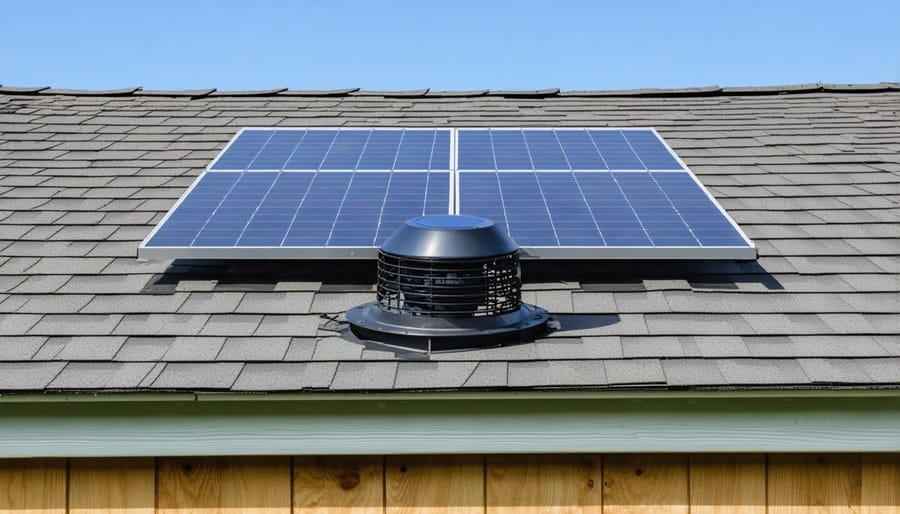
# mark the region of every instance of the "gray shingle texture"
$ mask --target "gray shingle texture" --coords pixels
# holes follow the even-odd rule
[[[128,89],[108,93],[0,87],[0,392],[103,390],[254,391],[587,388],[900,387],[900,152],[900,134],[892,123],[900,106],[900,89],[883,85],[839,86],[813,84],[796,87],[564,92],[556,90],[444,92],[269,91],[212,93],[206,90],[165,94]],[[241,126],[448,125],[551,125],[654,126],[758,244],[758,262],[606,262],[567,266],[557,274],[525,275],[523,299],[547,307],[560,327],[533,343],[427,355],[345,340],[328,317],[374,298],[371,281],[321,276],[288,266],[276,269],[244,263],[136,261],[135,248],[201,171]],[[360,272],[365,265],[355,261],[347,266]]]

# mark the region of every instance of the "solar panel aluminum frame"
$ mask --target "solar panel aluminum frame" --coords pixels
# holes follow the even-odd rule
[[[748,246],[612,246],[521,246],[521,259],[570,260],[596,260],[657,259],[690,260],[706,259],[715,260],[753,260],[757,258],[757,248],[730,215],[721,206],[664,138],[653,127],[518,127],[514,126],[466,127],[407,127],[384,126],[376,127],[242,127],[217,156],[209,164],[138,247],[138,260],[159,259],[353,259],[375,260],[378,253],[378,247],[307,246],[273,247],[230,246],[214,247],[152,247],[146,245],[187,197],[206,173],[246,173],[283,171],[279,170],[211,170],[246,130],[449,130],[449,183],[448,214],[458,214],[460,206],[458,156],[459,132],[463,130],[597,130],[621,131],[638,130],[652,132],[683,170],[614,170],[620,172],[687,173]],[[567,173],[571,170],[496,170],[466,170],[461,173],[550,172]],[[348,172],[353,170],[292,170],[284,172],[313,173]],[[392,173],[444,171],[440,170],[369,170],[358,172],[388,171]],[[610,172],[613,170],[603,169],[595,172]],[[590,173],[592,170],[577,170]]]
[[[757,248],[736,222],[724,209],[670,145],[653,127],[593,127],[589,126],[567,127],[477,126],[475,127],[455,127],[452,132],[451,149],[458,148],[459,131],[468,130],[566,130],[651,131],[683,169],[679,170],[614,170],[620,172],[687,173],[745,242],[747,246],[690,247],[672,246],[617,246],[613,247],[601,246],[520,246],[520,258],[527,260],[647,260],[652,259],[657,260],[754,260],[758,257]],[[460,202],[458,193],[460,173],[479,173],[534,172],[541,171],[566,173],[570,170],[469,170],[461,171],[455,166],[453,172],[453,179],[457,193],[454,212],[459,213]],[[612,170],[604,169],[596,172],[612,172]],[[589,174],[592,170],[578,170]]]
[[[187,199],[202,177],[208,173],[239,173],[282,172],[278,169],[234,170],[212,170],[215,165],[241,136],[245,131],[260,130],[302,130],[306,131],[319,130],[450,130],[449,152],[450,162],[447,170],[365,170],[358,173],[379,172],[401,173],[416,172],[447,172],[449,176],[448,214],[454,214],[456,209],[456,201],[454,173],[456,152],[455,130],[447,127],[398,127],[394,126],[348,127],[295,126],[293,127],[242,127],[193,182],[140,244],[137,251],[137,259],[142,261],[160,259],[210,259],[265,260],[277,259],[294,260],[362,259],[375,260],[378,255],[378,247],[305,246],[271,247],[235,246],[179,247],[147,246],[149,242],[183,202]],[[304,170],[286,170],[285,173],[314,173],[355,172],[355,170]]]

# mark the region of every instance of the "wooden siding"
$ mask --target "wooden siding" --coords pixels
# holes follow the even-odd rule
[[[768,514],[899,514],[900,506],[900,454],[619,454],[611,455],[524,455],[309,457],[191,457],[173,458],[0,460],[0,514],[235,514],[239,513],[290,514],[637,514],[641,513]]]

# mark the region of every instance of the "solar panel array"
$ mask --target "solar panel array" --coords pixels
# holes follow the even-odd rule
[[[278,258],[375,257],[377,247],[406,219],[429,214],[464,214],[488,217],[508,231],[527,257],[588,258],[755,258],[755,248],[659,136],[652,129],[369,129],[346,128],[340,129],[244,129],[233,139],[138,249],[141,257]]]

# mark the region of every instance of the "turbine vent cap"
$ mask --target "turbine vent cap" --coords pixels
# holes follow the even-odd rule
[[[527,341],[546,329],[548,314],[541,308],[522,304],[518,248],[505,232],[491,220],[470,216],[439,215],[415,218],[408,221],[383,244],[378,257],[377,300],[347,311],[347,318],[353,332],[359,337],[409,348],[435,350],[474,347],[508,341]]]
[[[484,218],[460,215],[435,215],[415,218],[408,221],[393,233],[391,237],[382,245],[381,251],[396,256],[441,259],[470,259],[504,255],[517,252],[518,248],[505,232],[492,221]]]

